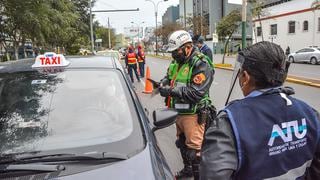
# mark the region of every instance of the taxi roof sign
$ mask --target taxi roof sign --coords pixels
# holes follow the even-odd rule
[[[44,55],[40,55],[36,57],[35,62],[32,66],[32,68],[43,68],[60,67],[65,67],[69,65],[70,63],[70,62],[66,60],[64,56],[62,54],[58,54],[51,52],[49,53],[45,53]]]

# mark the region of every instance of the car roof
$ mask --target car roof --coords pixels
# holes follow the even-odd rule
[[[70,61],[70,65],[65,69],[74,68],[85,68],[102,69],[100,68],[117,69],[123,71],[123,69],[118,59],[114,57],[110,56],[100,56],[94,55],[96,56],[66,56],[66,60]],[[35,60],[36,59],[32,58],[30,59],[18,60],[14,61],[10,61],[2,63],[0,63],[0,73],[5,72],[12,72],[27,71],[31,71],[32,69],[31,67]]]

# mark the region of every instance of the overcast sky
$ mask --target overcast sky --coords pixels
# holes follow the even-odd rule
[[[139,7],[140,11],[126,12],[99,13],[95,13],[95,20],[98,20],[102,25],[107,26],[107,22],[108,16],[110,19],[111,27],[115,28],[117,33],[123,33],[123,28],[125,27],[132,26],[131,22],[133,21],[139,24],[144,21],[143,26],[155,26],[155,16],[154,5],[150,2],[143,0],[97,0],[92,10],[105,10],[118,9],[116,10],[123,9],[135,9]],[[162,16],[165,12],[168,7],[172,5],[176,5],[179,4],[179,0],[168,0],[168,1],[160,3],[158,7],[158,22],[162,22]],[[156,3],[161,0],[152,0]]]

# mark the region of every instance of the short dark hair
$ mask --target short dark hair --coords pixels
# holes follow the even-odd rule
[[[290,63],[286,61],[286,57],[282,48],[278,45],[267,41],[263,41],[255,44],[246,48],[239,53],[245,58],[245,62],[242,66],[242,69],[248,72],[248,74],[252,76],[254,80],[255,86],[260,89],[274,87],[283,85],[287,75],[289,66]]]

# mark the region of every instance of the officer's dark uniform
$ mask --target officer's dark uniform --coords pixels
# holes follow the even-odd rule
[[[293,93],[286,89],[280,88],[274,88],[261,92],[261,90],[251,92],[246,98],[230,103],[225,109],[221,111],[216,119],[211,124],[205,135],[205,138],[202,149],[202,160],[200,170],[201,179],[207,180],[208,179],[222,180],[233,179],[248,179],[252,180],[269,179],[320,179],[320,121],[319,114],[313,109],[305,103],[288,95]]]
[[[201,47],[199,48],[200,52],[207,56],[211,61],[212,63],[213,60],[212,59],[213,57],[211,49],[205,44],[203,43]]]
[[[171,108],[175,108],[179,113],[176,123],[178,140],[177,141],[177,146],[180,150],[184,162],[185,168],[183,169],[192,169],[195,178],[199,177],[199,169],[198,171],[200,160],[199,156],[203,138],[204,129],[205,123],[198,123],[198,109],[201,102],[205,102],[212,103],[209,99],[209,89],[212,83],[214,71],[210,63],[206,61],[206,60],[202,54],[196,50],[196,48],[192,47],[191,55],[188,58],[185,63],[178,63],[173,61],[169,67],[167,75],[162,81],[166,86],[170,84],[173,88],[171,95],[167,100],[167,105]],[[176,176],[181,176],[184,174],[180,174]]]

